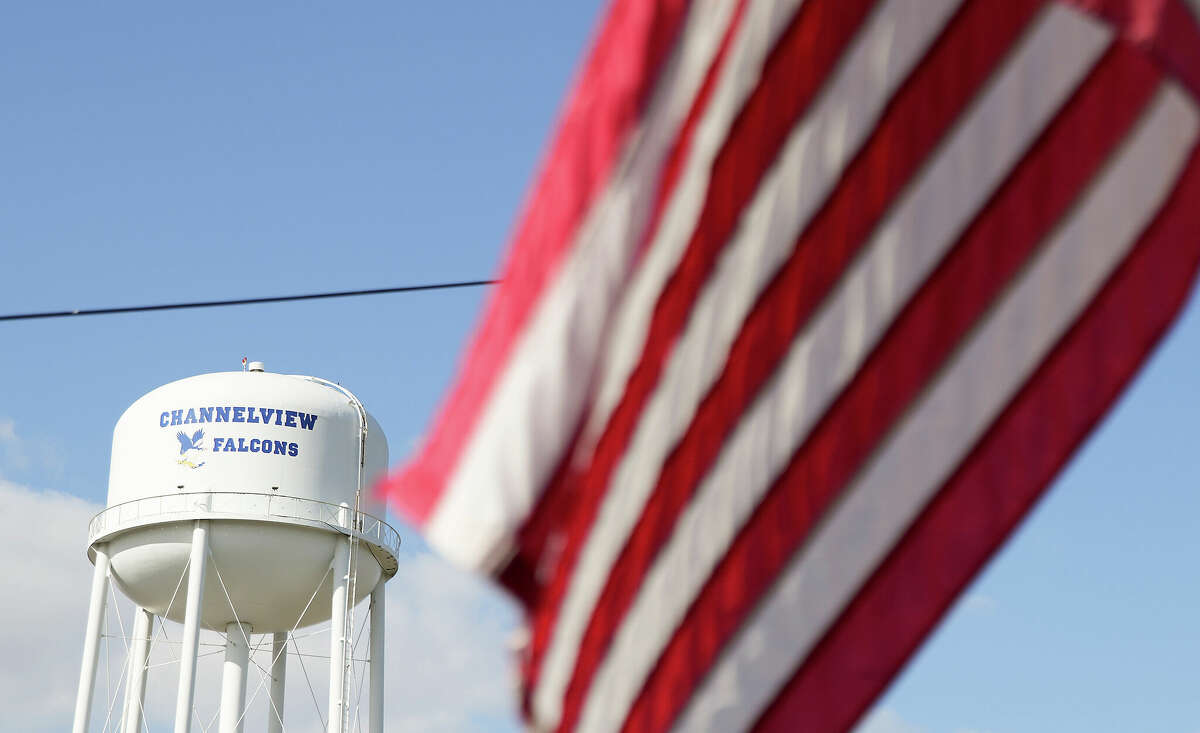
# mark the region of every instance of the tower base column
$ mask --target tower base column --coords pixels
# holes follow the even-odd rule
[[[74,716],[73,733],[86,733],[89,726],[95,679],[108,586],[109,558],[106,545],[94,547],[95,560],[83,657]]]
[[[284,710],[284,699],[286,676],[287,650],[287,632],[275,632],[273,636],[271,674],[271,681],[269,691],[268,718],[268,733],[283,733],[283,726],[282,717]]]
[[[189,574],[184,626],[181,648],[180,670],[174,728],[175,733],[190,733],[195,689],[195,679],[200,627],[201,603],[204,591],[208,546],[208,520],[196,520],[194,525],[191,552],[188,570]]]
[[[139,733],[143,716],[146,682],[146,674],[151,632],[152,614],[144,608],[138,607],[134,613],[133,633],[129,655],[128,679],[123,717],[123,733]]]
[[[371,594],[370,611],[370,646],[369,733],[383,733],[384,678],[385,601],[385,587],[386,577],[381,577]]]
[[[328,727],[328,733],[344,733],[346,687],[345,683],[348,636],[351,632],[346,629],[346,618],[348,606],[353,601],[348,598],[349,564],[349,538],[339,538],[336,544],[332,566],[333,581],[331,610]]]
[[[253,632],[250,624],[233,622],[226,625],[226,650],[223,671],[221,703],[219,714],[219,733],[242,733],[249,657],[249,635]]]

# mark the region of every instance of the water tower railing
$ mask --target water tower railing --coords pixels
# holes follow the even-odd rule
[[[401,540],[398,532],[383,520],[370,514],[328,502],[291,496],[253,492],[188,492],[145,497],[111,506],[94,516],[89,524],[89,544],[116,532],[156,522],[202,518],[224,518],[298,521],[310,525],[326,525],[344,533],[352,534],[390,554],[385,572],[394,572]]]

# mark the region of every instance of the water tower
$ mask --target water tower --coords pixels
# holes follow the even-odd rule
[[[354,605],[370,595],[369,731],[382,732],[384,583],[396,573],[399,535],[381,519],[384,515],[365,490],[387,466],[387,442],[379,426],[354,395],[339,385],[315,377],[267,373],[257,361],[244,371],[200,375],[167,384],[143,396],[125,411],[115,426],[107,505],[90,523],[88,555],[95,566],[74,723],[75,733],[88,730],[109,581],[136,605],[128,662],[122,726],[127,733],[141,730],[150,630],[154,615],[183,623],[174,730],[187,733],[191,726],[200,628],[226,634],[219,716],[221,733],[242,731],[251,635],[272,634],[267,730],[281,732],[288,633],[324,621],[330,622],[328,731],[342,733],[348,724],[349,677]]]

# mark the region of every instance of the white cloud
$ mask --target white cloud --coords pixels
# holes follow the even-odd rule
[[[4,600],[0,607],[0,702],[7,729],[29,731],[60,731],[69,727],[73,709],[80,664],[91,573],[85,554],[87,522],[99,507],[72,496],[55,492],[36,492],[0,478],[0,504],[4,509],[4,527],[0,534],[0,555],[6,558],[0,576]]]
[[[403,556],[397,575],[387,588],[386,730],[516,730],[513,679],[505,643],[518,619],[516,607],[480,580],[459,572],[427,552]],[[69,729],[78,679],[92,567],[85,556],[87,522],[101,507],[63,493],[33,490],[0,478],[0,502],[7,520],[0,534],[0,549],[9,560],[0,572],[5,601],[0,608],[0,704],[6,729],[37,733]],[[289,661],[286,700],[288,731],[320,731],[314,709],[327,707],[328,660],[309,657],[303,669],[294,654]],[[151,730],[169,729],[174,709],[178,647],[159,640],[154,651],[147,692],[147,715]],[[197,706],[205,726],[218,710],[221,635],[205,633],[198,671]],[[111,660],[98,671],[92,729],[101,731],[111,697],[105,689],[116,690],[124,657],[121,641],[114,637]],[[328,632],[321,628],[301,642],[303,652],[319,656],[328,654]],[[266,714],[265,685],[247,711],[248,729],[259,729]],[[118,614],[128,629],[131,607],[123,598],[109,614],[110,632],[118,634]],[[255,669],[249,674],[248,698],[259,684],[260,674]],[[180,626],[167,623],[167,639],[178,642]],[[269,665],[269,638],[256,661]],[[303,671],[307,672],[319,705],[315,704]],[[366,638],[364,634],[357,656],[365,656]],[[360,625],[365,617],[365,604],[356,613]],[[361,693],[365,716],[366,692]]]
[[[0,417],[0,475],[12,476],[14,472],[19,474],[34,470],[44,477],[43,481],[57,481],[62,479],[66,472],[66,455],[62,444],[56,440],[43,437],[28,438],[18,433],[15,422],[10,418]]]
[[[28,468],[30,463],[24,440],[17,434],[15,424],[12,419],[0,417],[0,458],[5,466],[9,466],[17,470],[24,470]]]
[[[990,614],[996,611],[998,607],[997,601],[989,595],[973,592],[964,597],[959,603],[964,611],[982,614]]]
[[[927,733],[925,728],[913,724],[905,720],[894,710],[890,708],[877,708],[872,710],[864,720],[855,728],[854,733]]]
[[[513,604],[481,580],[457,570],[435,556],[428,553],[405,557],[396,576],[388,583],[388,665],[385,673],[389,688],[387,721],[398,730],[466,730],[483,718],[502,719],[515,715],[514,671],[510,665],[505,642],[518,622],[518,612]]]

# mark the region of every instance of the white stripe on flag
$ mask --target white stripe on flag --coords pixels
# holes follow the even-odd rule
[[[703,0],[690,11],[671,59],[667,62],[646,115],[629,137],[613,178],[593,206],[567,252],[560,274],[546,289],[494,387],[433,514],[423,529],[427,538],[444,556],[468,568],[487,569],[502,560],[511,546],[512,532],[527,516],[558,461],[579,418],[588,390],[587,376],[601,342],[607,314],[620,289],[645,224],[661,168],[720,45],[735,3],[724,0]]]
[[[751,0],[729,50],[711,99],[696,129],[691,151],[659,228],[642,263],[634,275],[616,317],[614,333],[639,335],[609,344],[610,354],[629,343],[634,352],[624,352],[614,358],[631,369],[641,352],[653,307],[663,286],[680,259],[698,220],[708,185],[712,161],[721,148],[738,111],[757,85],[766,56],[802,0]],[[534,719],[545,724],[556,722],[561,718],[562,693],[574,665],[576,643],[561,644],[556,628],[545,658],[541,680],[549,673],[551,687],[539,682],[532,695]],[[615,398],[605,409],[612,411],[616,403]],[[620,380],[622,388],[628,372]]]
[[[676,270],[702,213],[714,160],[726,142],[730,129],[747,99],[758,85],[766,57],[804,0],[751,0],[741,25],[728,53],[728,58],[708,107],[696,129],[691,149],[678,182],[665,208],[659,225],[641,263],[632,278],[613,322],[613,330],[598,375],[598,389],[577,455],[584,458],[589,456],[623,394],[628,378],[642,354],[655,305],[670,275]]]
[[[699,688],[675,728],[679,730],[742,730],[751,726],[905,530],[1060,337],[1079,316],[1168,196],[1197,135],[1197,110],[1177,87],[1164,86],[1112,163],[1044,249],[973,334],[942,375],[898,427],[797,554],[781,578]]]
[[[851,378],[898,312],[954,243],[960,233],[1103,52],[1108,39],[1103,27],[1072,11],[1058,9],[1042,17],[988,89],[885,222],[815,318],[813,327],[796,340],[783,364],[737,427],[647,576],[597,673],[581,719],[581,730],[605,730],[619,724],[692,601],[746,519],[823,412]],[[720,369],[726,349],[708,356],[702,336],[673,364],[679,372],[664,379],[652,405],[660,412],[648,411],[636,435],[662,444],[627,456],[607,498],[614,498],[613,514],[602,519],[588,549],[605,550],[615,558],[640,514],[663,459],[690,422],[692,411],[679,410],[678,403],[697,405],[704,392],[681,394],[677,384],[689,370]],[[862,66],[867,74],[879,38],[906,45],[909,59],[897,60],[906,69],[933,37],[955,8],[948,3],[933,11],[924,0],[900,0],[883,7],[838,75]],[[823,104],[838,114],[847,86],[860,96],[868,93],[840,79]],[[1009,120],[1003,111],[1021,107],[1021,119]],[[748,225],[750,243],[767,236]],[[913,18],[924,18],[925,27],[911,28]],[[879,89],[880,108],[891,92]],[[906,33],[919,36],[919,45],[902,37]],[[823,171],[836,182],[840,170]],[[968,179],[960,174],[966,164],[973,173]],[[612,560],[599,574],[602,585]],[[630,487],[644,488],[640,496],[631,494]],[[802,172],[814,175],[811,162]]]

